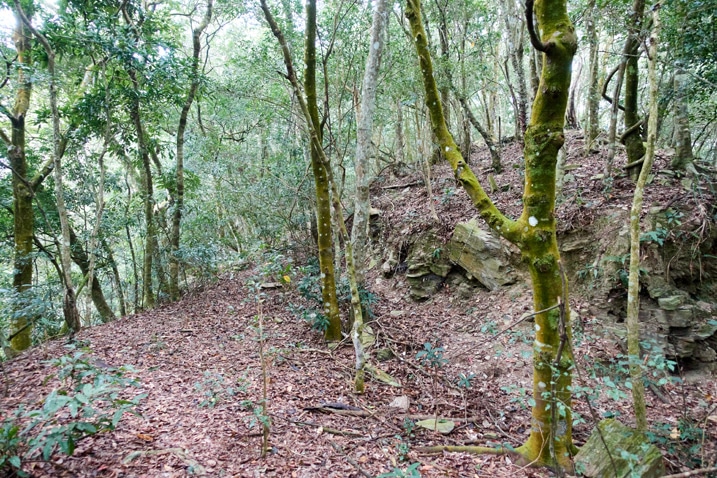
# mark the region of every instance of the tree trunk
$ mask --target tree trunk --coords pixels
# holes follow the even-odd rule
[[[33,34],[42,45],[47,55],[47,68],[49,76],[49,97],[52,121],[53,155],[52,153],[55,185],[56,206],[61,228],[61,240],[59,245],[62,268],[62,277],[64,286],[63,309],[66,326],[74,333],[80,330],[81,324],[79,313],[77,309],[75,293],[72,281],[71,272],[70,231],[69,220],[64,200],[64,189],[61,162],[63,150],[60,128],[60,116],[57,101],[57,91],[55,65],[55,53],[47,39],[32,26],[30,21],[16,0],[15,5],[18,13],[25,25]]]
[[[675,70],[673,83],[674,91],[675,141],[675,147],[676,153],[671,163],[671,167],[676,170],[681,171],[685,170],[686,166],[693,161],[692,141],[689,126],[687,79],[687,74],[683,67],[682,61],[675,61]]]
[[[594,146],[599,132],[599,63],[598,52],[599,42],[596,25],[597,19],[596,4],[595,0],[591,0],[588,6],[586,23],[587,25],[587,37],[589,44],[589,80],[587,128],[585,143],[585,150],[586,154],[590,152]]]
[[[465,161],[447,128],[433,75],[433,68],[420,15],[419,0],[408,0],[406,10],[419,60],[433,129],[457,179],[462,185],[481,216],[494,230],[519,247],[531,273],[536,314],[536,335],[534,354],[534,403],[530,436],[526,444],[517,449],[527,463],[542,465],[557,465],[572,470],[571,457],[575,450],[572,440],[571,397],[571,371],[573,363],[570,344],[568,293],[557,244],[554,212],[555,200],[555,169],[558,151],[564,142],[563,126],[569,91],[572,59],[577,48],[577,40],[567,12],[565,0],[543,0],[538,3],[536,13],[542,38],[538,38],[533,28],[532,0],[527,1],[528,24],[532,44],[545,54],[540,87],[533,106],[531,120],[525,135],[526,176],[522,216],[517,220],[511,220],[498,211]]]
[[[179,296],[179,257],[178,257],[181,233],[180,228],[184,202],[184,145],[188,114],[194,100],[200,81],[198,73],[201,48],[200,40],[203,32],[207,27],[211,19],[212,14],[213,0],[208,0],[207,7],[203,20],[192,32],[193,53],[192,57],[190,86],[180,116],[176,139],[176,196],[174,200],[171,231],[170,237],[169,274],[169,293],[171,300],[178,300]]]
[[[119,270],[111,248],[103,237],[101,241],[102,246],[105,251],[110,266],[113,274],[113,279],[119,303],[119,307],[120,317],[123,317],[127,315],[126,303]]]
[[[91,280],[91,297],[94,305],[101,319],[104,323],[108,322],[116,318],[114,313],[106,300],[99,281],[95,273],[91,273],[91,269],[90,258],[79,241],[74,231],[71,227],[69,231],[70,234],[71,258],[80,269],[83,275],[89,280]]]
[[[624,80],[625,84],[624,103],[624,125],[625,131],[620,139],[626,148],[628,165],[636,162],[644,157],[645,151],[641,135],[642,128],[638,125],[642,122],[638,110],[639,66],[640,46],[642,39],[642,28],[645,4],[645,0],[635,0],[628,30],[628,36],[625,47],[626,61]],[[630,174],[636,179],[642,166],[638,165],[630,169]]]
[[[34,227],[34,214],[32,206],[33,190],[28,180],[28,171],[25,150],[25,121],[30,99],[33,79],[29,73],[31,67],[30,38],[18,13],[16,13],[16,25],[13,36],[19,65],[17,72],[17,89],[14,107],[10,119],[12,127],[11,142],[8,146],[8,156],[12,170],[13,207],[14,256],[13,289],[20,296],[26,293],[32,286],[33,266],[32,256]],[[33,318],[22,314],[15,314],[10,332],[15,335],[11,342],[11,348],[17,352],[29,348],[31,344],[32,322]],[[22,309],[22,299],[17,303],[17,308]]]
[[[143,285],[142,293],[143,299],[143,308],[153,308],[155,304],[155,297],[153,287],[153,262],[154,258],[157,232],[154,217],[154,208],[153,185],[150,156],[146,143],[146,138],[142,122],[138,95],[139,89],[136,72],[131,69],[128,73],[131,79],[136,93],[130,104],[130,116],[133,122],[137,136],[137,145],[142,166],[141,177],[143,192],[144,211],[146,232],[144,252],[142,281]]]
[[[358,116],[356,135],[355,173],[356,177],[356,193],[353,222],[351,237],[354,263],[358,283],[363,285],[366,263],[366,250],[368,242],[370,210],[369,187],[372,179],[369,173],[372,148],[373,117],[375,108],[377,80],[384,40],[383,34],[386,15],[386,0],[376,0],[372,23],[368,56],[365,69],[360,108],[357,114]]]
[[[405,148],[405,144],[403,128],[403,116],[401,100],[399,98],[396,103],[397,103],[397,113],[395,129],[396,139],[396,160],[398,164],[398,169],[403,168],[405,161],[405,156],[404,152]]]
[[[318,252],[322,283],[323,312],[329,320],[325,335],[326,340],[331,341],[341,340],[341,322],[336,291],[335,269],[333,260],[332,219],[328,173],[325,169],[331,165],[321,162],[321,152],[317,148],[317,143],[312,141],[310,154],[316,189],[316,212],[318,235]],[[319,116],[316,87],[316,0],[310,0],[306,3],[307,21],[306,28],[305,61],[306,66],[304,81],[307,106],[312,124],[308,126],[314,129],[320,146],[322,138]]]
[[[647,432],[646,410],[640,353],[639,334],[639,295],[640,283],[639,276],[640,254],[640,219],[642,210],[644,189],[654,160],[658,111],[658,84],[656,72],[657,56],[657,46],[660,26],[659,15],[659,7],[653,10],[653,30],[650,38],[649,57],[650,110],[649,118],[647,148],[644,163],[636,183],[630,218],[630,259],[626,326],[632,396],[638,431]]]

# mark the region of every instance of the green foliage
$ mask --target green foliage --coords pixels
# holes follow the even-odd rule
[[[648,439],[653,443],[659,446],[670,454],[676,457],[690,468],[698,468],[704,465],[701,456],[704,437],[706,430],[697,422],[690,418],[684,416],[677,419],[677,424],[664,422],[653,424],[647,434]]]
[[[420,471],[417,469],[422,465],[418,462],[411,464],[408,468],[403,469],[396,467],[390,472],[379,475],[377,478],[420,478],[421,476]]]
[[[26,412],[22,406],[0,424],[0,470],[9,470],[19,476],[30,476],[21,470],[23,461],[42,460],[47,462],[56,451],[72,456],[78,441],[101,432],[114,430],[125,412],[132,412],[146,394],[139,394],[132,398],[124,398],[127,387],[139,385],[137,381],[125,375],[134,371],[128,366],[117,368],[96,365],[83,351],[78,351],[49,362],[58,368],[56,376],[63,386],[52,391],[45,399],[42,408]]]
[[[201,394],[202,400],[198,402],[199,407],[207,407],[212,408],[221,402],[229,399],[238,393],[246,390],[246,382],[242,379],[236,382],[236,387],[228,385],[224,377],[221,373],[209,371],[205,371],[203,380],[194,384],[195,390]]]
[[[328,318],[321,313],[323,301],[321,290],[320,272],[317,260],[311,260],[308,264],[299,268],[300,277],[296,284],[297,290],[301,296],[315,306],[308,308],[299,307],[293,304],[289,304],[289,310],[297,316],[311,324],[312,329],[322,332],[328,327]],[[372,319],[374,314],[371,306],[378,301],[378,296],[363,287],[359,287],[359,296],[363,311],[367,319]],[[337,283],[337,298],[340,305],[346,308],[350,307],[351,295],[349,280],[343,276]]]
[[[477,376],[473,373],[464,374],[466,373],[460,373],[456,379],[456,383],[459,388],[470,389],[472,386],[472,380]]]
[[[640,242],[651,242],[655,243],[660,246],[663,246],[666,238],[668,234],[667,230],[663,228],[657,228],[657,229],[640,234]]]
[[[49,281],[42,285],[36,285],[20,293],[11,287],[5,288],[0,288],[0,360],[5,359],[3,349],[9,346],[9,339],[14,332],[11,325],[17,319],[24,318],[30,321],[32,325],[32,337],[34,344],[62,334],[64,323],[62,315],[62,306],[61,302],[62,294],[60,285],[53,281]]]
[[[425,366],[437,369],[448,363],[448,360],[443,358],[444,348],[442,347],[434,347],[430,342],[424,343],[424,349],[420,351],[416,354],[416,358]]]
[[[250,400],[243,400],[241,403],[241,407],[251,412],[251,415],[246,420],[247,425],[250,429],[258,425],[262,427],[270,427],[271,423],[271,418],[265,413],[264,400],[261,400],[257,402]]]

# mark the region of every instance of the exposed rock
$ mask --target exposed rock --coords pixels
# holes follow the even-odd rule
[[[576,470],[581,472],[583,476],[597,478],[621,478],[626,477],[657,478],[665,475],[665,467],[661,453],[655,446],[650,444],[644,435],[627,427],[614,419],[601,420],[598,426],[599,430],[594,430],[587,442],[583,446],[575,458]]]
[[[662,297],[658,298],[658,303],[661,309],[668,310],[676,310],[683,302],[683,298],[677,294],[676,296]]]
[[[516,281],[516,275],[506,259],[500,240],[496,235],[480,228],[474,218],[468,222],[457,224],[452,237],[447,245],[448,255],[451,261],[463,268],[469,274],[469,278],[473,277],[490,290],[494,291],[505,285],[511,284]]]
[[[409,409],[410,402],[409,397],[405,395],[403,395],[395,398],[389,405],[389,407],[399,409],[406,413]]]
[[[433,296],[440,288],[443,283],[444,278],[435,274],[430,273],[424,274],[407,275],[407,281],[410,286],[410,294],[413,299],[418,300],[425,300]]]

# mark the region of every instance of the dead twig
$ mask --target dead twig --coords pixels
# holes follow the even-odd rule
[[[358,470],[360,474],[368,478],[372,478],[372,475],[361,468],[361,466],[343,450],[341,446],[330,440],[327,440],[334,450],[344,456],[348,462],[352,465]]]

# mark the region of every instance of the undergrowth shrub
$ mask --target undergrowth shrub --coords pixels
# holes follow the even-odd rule
[[[0,471],[23,477],[30,475],[23,470],[23,463],[30,461],[48,461],[57,451],[72,456],[79,441],[102,432],[114,430],[126,412],[135,413],[135,408],[147,394],[141,394],[128,398],[126,388],[139,386],[137,381],[126,376],[134,370],[129,366],[113,368],[92,360],[84,351],[77,351],[48,362],[57,368],[56,373],[46,377],[45,382],[55,377],[60,380],[60,386],[47,395],[41,408],[27,411],[22,405],[13,412],[5,416],[0,424]]]
[[[298,317],[308,322],[315,331],[324,332],[328,324],[328,319],[322,312],[323,300],[321,290],[321,281],[319,265],[317,260],[311,259],[308,264],[300,268],[301,277],[297,282],[297,292],[314,306],[307,308],[289,304],[289,310]],[[359,286],[359,296],[365,320],[370,320],[374,318],[372,307],[378,300],[378,296],[362,286]],[[350,284],[346,277],[341,277],[336,284],[336,292],[340,307],[350,310],[351,298]]]

